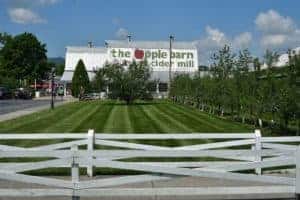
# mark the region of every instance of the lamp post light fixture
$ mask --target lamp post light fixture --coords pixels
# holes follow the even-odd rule
[[[174,41],[175,37],[172,35],[170,35],[169,38],[169,79],[168,90],[170,90],[170,88],[172,77],[172,73],[171,75],[172,71],[172,42]]]
[[[55,73],[55,69],[53,66],[51,69],[51,109],[54,109],[54,81]]]

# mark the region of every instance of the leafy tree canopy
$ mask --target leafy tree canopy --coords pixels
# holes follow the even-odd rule
[[[108,87],[109,89],[109,96],[114,99],[118,99],[126,101],[127,104],[131,104],[137,99],[148,99],[152,97],[149,91],[150,86],[152,82],[150,80],[151,73],[150,69],[147,64],[146,61],[138,62],[133,61],[129,66],[118,64],[120,63],[112,64],[106,64],[104,68],[99,70],[96,75],[96,77],[93,84],[98,86],[98,89],[102,90]]]
[[[24,33],[20,34],[13,37],[9,35],[5,34],[0,34],[0,42],[3,46],[0,52],[1,56],[1,71],[7,75],[13,76],[17,79],[29,79],[29,80],[45,78],[48,74],[49,69],[47,63],[46,49],[46,45],[41,43],[32,33]]]

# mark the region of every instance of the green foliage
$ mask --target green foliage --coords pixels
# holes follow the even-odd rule
[[[61,76],[63,75],[65,66],[64,64],[55,64],[56,68],[56,75]]]
[[[151,95],[149,90],[151,83],[150,79],[151,73],[150,69],[145,61],[137,63],[138,62],[133,61],[129,66],[125,66],[118,63],[114,64],[106,64],[103,69],[97,71],[95,80],[93,82],[94,87],[100,91],[105,90],[108,86],[109,90],[109,97],[113,99],[118,99],[126,101],[127,104],[133,103],[134,100],[139,99],[151,99]]]
[[[74,97],[78,97],[90,91],[90,83],[87,71],[86,72],[85,66],[82,60],[79,60],[76,66],[72,80],[72,94]]]
[[[276,126],[278,131],[286,131],[292,126],[294,130],[297,125],[298,133],[300,129],[299,114],[300,110],[299,106],[300,98],[300,75],[299,71],[300,67],[300,56],[290,52],[290,62],[287,67],[279,69],[272,66],[278,60],[278,54],[270,51],[266,51],[265,62],[268,67],[266,70],[261,70],[260,63],[258,58],[253,59],[250,53],[247,49],[239,52],[237,57],[231,51],[228,45],[212,56],[213,62],[210,75],[203,77],[195,76],[193,78],[187,75],[179,75],[173,78],[171,85],[170,95],[175,102],[193,106],[213,114],[218,113],[221,117],[225,114],[234,119],[244,122],[248,121],[259,126],[259,121],[263,120],[273,132]]]
[[[0,42],[4,45],[0,52],[1,56],[1,72],[6,76],[8,75],[17,79],[23,80],[25,79],[33,81],[33,79],[41,79],[45,78],[48,74],[50,68],[47,68],[46,45],[41,43],[33,34],[29,33],[22,33],[24,34],[17,35],[13,37],[6,34],[1,34]]]

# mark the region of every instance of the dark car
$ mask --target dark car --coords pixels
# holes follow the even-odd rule
[[[17,99],[32,99],[33,97],[33,91],[31,89],[23,88],[20,88],[16,89],[14,93],[14,97]]]
[[[12,93],[11,92],[8,88],[4,87],[0,87],[0,99],[8,99],[12,97]]]

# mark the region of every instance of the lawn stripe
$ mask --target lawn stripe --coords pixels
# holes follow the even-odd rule
[[[137,105],[129,106],[129,115],[131,123],[133,128],[133,132],[136,133],[153,133],[160,132],[160,130],[159,125],[152,120],[144,110],[143,108],[150,105],[144,104],[139,104]]]
[[[55,123],[51,123],[51,125],[43,129],[42,128],[43,132],[58,132],[56,131],[70,132],[73,128],[73,126],[80,122],[80,119],[84,117],[90,112],[94,105],[83,102],[79,108],[70,115],[68,116],[66,116]]]
[[[158,117],[156,113],[153,108],[153,105],[148,105],[150,106],[143,106],[142,108],[144,112],[151,121],[153,123],[157,124],[158,128],[159,126],[160,128],[159,132],[161,133],[165,133],[172,132],[172,129],[167,125],[166,120],[167,119],[162,119],[162,117]]]
[[[223,131],[223,129],[217,125],[219,123],[219,119],[215,119],[215,120],[212,124],[209,119],[210,116],[209,115],[204,118],[203,117],[202,115],[198,115],[192,112],[194,111],[191,110],[180,106],[169,104],[169,109],[174,110],[176,112],[181,113],[186,116],[186,117],[197,121],[201,124],[205,125],[206,127],[212,131]]]
[[[116,103],[113,108],[109,116],[105,126],[104,128],[104,132],[111,133],[115,133],[122,132],[127,133],[132,132],[131,122],[130,121],[128,111],[128,106],[124,104],[120,103]]]
[[[114,107],[114,105],[110,104],[105,104],[105,108],[106,108],[103,113],[98,113],[97,117],[100,117],[95,119],[97,120],[95,128],[97,133],[102,133],[106,132],[104,130],[110,115],[111,115],[112,111]]]
[[[124,105],[124,109],[125,108],[123,113],[124,113],[123,119],[125,123],[127,132],[130,133],[134,132],[133,129],[132,125],[132,121],[130,120],[129,111],[128,105]]]
[[[81,132],[88,129],[93,129],[98,133],[102,133],[107,120],[113,107],[114,106],[110,104],[112,103],[105,103],[107,102],[99,104],[99,108],[95,112],[93,115],[86,119],[84,123],[81,123],[81,126],[79,126],[77,131],[80,132]]]
[[[241,129],[244,129],[244,131],[250,130],[251,129],[247,126],[243,124],[235,122],[224,120],[226,119],[221,119],[219,118],[200,111],[196,110],[195,109],[183,106],[174,104],[171,108],[172,109],[174,109],[181,110],[179,111],[185,113],[198,120],[206,124],[207,125],[214,127],[219,131],[224,132],[237,131],[241,132]]]
[[[60,113],[64,115],[73,112],[73,109],[77,107],[79,103],[70,103],[58,107],[54,109],[56,110],[47,110],[39,111],[39,112],[24,116],[14,119],[7,121],[1,122],[0,125],[0,132],[26,132],[26,127],[30,127],[31,128],[30,132],[32,132],[33,124],[40,124],[42,120],[43,121],[48,121],[48,119],[54,117],[58,117],[59,112]]]
[[[178,130],[182,130],[179,132],[187,132],[185,133],[189,132],[193,132],[194,130],[190,128],[183,123],[182,122],[180,119],[178,119],[173,115],[160,108],[159,104],[158,104],[154,107],[154,111],[155,109],[157,113],[159,113],[160,116],[163,116],[170,121],[172,126],[176,125],[177,128],[178,126]]]
[[[158,108],[177,119],[182,121],[182,123],[187,124],[189,124],[190,127],[193,127],[193,132],[199,132],[200,130],[203,132],[205,132],[209,130],[214,131],[219,131],[218,127],[209,123],[206,121],[204,121],[200,118],[194,116],[189,112],[183,112],[182,110],[175,108],[174,107],[172,104],[166,103],[167,104],[163,104],[160,106]]]
[[[177,132],[186,132],[191,131],[185,125],[181,124],[182,123],[178,121],[173,119],[171,116],[167,115],[159,110],[157,107],[157,104],[153,105],[150,106],[150,107],[154,117],[158,118],[161,123],[162,124],[166,127],[168,128],[168,133]]]
[[[95,117],[95,114],[102,110],[103,106],[99,103],[98,102],[94,105],[96,107],[92,108],[92,110],[91,112],[87,113],[88,114],[84,116],[86,117],[81,118],[76,124],[70,131],[71,132],[87,132],[89,128],[90,129],[93,129],[93,127],[88,127],[86,125],[91,119]],[[87,128],[84,128],[82,127],[86,127]]]

